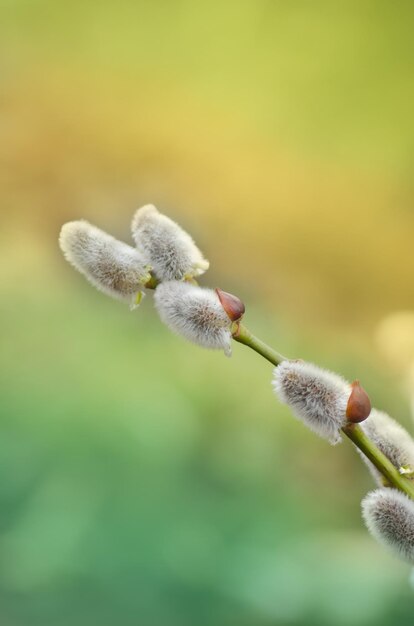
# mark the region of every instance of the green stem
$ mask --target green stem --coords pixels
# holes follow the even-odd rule
[[[408,479],[401,475],[390,461],[375,445],[367,436],[361,428],[361,427],[355,424],[349,424],[341,429],[344,433],[361,451],[374,465],[389,483],[405,493],[414,500],[414,484]]]
[[[246,327],[239,323],[235,323],[235,329],[233,335],[234,340],[247,346],[254,350],[266,359],[276,366],[279,365],[284,358],[277,352],[261,340],[252,334]]]
[[[390,461],[367,436],[358,424],[349,423],[341,429],[344,433],[373,464],[382,475],[386,479],[387,483],[405,493],[414,500],[414,483],[399,473],[398,471]],[[233,338],[234,340],[247,346],[255,351],[276,366],[280,364],[284,359],[281,355],[261,340],[255,336],[244,326],[240,323],[236,322],[233,328]]]
[[[144,285],[145,288],[154,290],[159,285],[161,281],[158,279],[152,271],[149,272],[150,276],[149,280]],[[190,284],[198,285],[197,281],[193,278],[188,278],[187,277],[186,282],[192,283]]]
[[[159,283],[159,281],[152,272],[150,272],[150,276],[151,276],[149,280],[144,286],[148,289],[155,289],[156,287]]]

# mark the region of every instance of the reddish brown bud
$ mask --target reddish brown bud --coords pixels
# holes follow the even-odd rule
[[[354,381],[351,385],[352,390],[348,400],[346,412],[346,416],[348,420],[354,423],[358,423],[364,421],[369,415],[371,411],[371,403],[367,393],[360,384],[359,381]]]
[[[218,288],[214,291],[216,291],[217,295],[224,310],[232,322],[235,322],[241,319],[245,311],[245,304],[237,297]]]

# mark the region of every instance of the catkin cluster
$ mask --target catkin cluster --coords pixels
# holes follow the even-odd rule
[[[66,259],[98,289],[110,296],[128,301],[133,308],[139,303],[147,288],[156,286],[154,299],[156,308],[162,321],[174,332],[201,346],[212,349],[222,349],[227,356],[231,355],[232,324],[243,315],[244,308],[239,300],[221,291],[199,287],[194,280],[208,269],[209,264],[189,234],[175,222],[161,213],[152,205],[146,205],[136,211],[131,226],[135,248],[118,240],[84,220],[67,223],[62,227],[59,242]]]
[[[274,369],[274,389],[280,400],[289,406],[294,415],[320,436],[335,444],[340,440],[340,431],[351,421],[361,421],[362,430],[392,464],[398,472],[411,478],[414,471],[414,441],[407,431],[385,413],[371,408],[368,398],[357,384],[351,385],[336,374],[322,369],[312,364],[301,361],[286,361]],[[374,465],[365,455],[360,454],[380,488],[370,493],[362,502],[363,519],[370,533],[381,543],[389,548],[402,559],[414,564],[414,503],[408,496],[392,487]],[[364,419],[352,419],[356,414]]]
[[[220,349],[230,357],[232,338],[237,338],[245,306],[238,298],[219,289],[215,290],[199,287],[194,280],[208,269],[209,264],[192,239],[180,226],[150,204],[137,210],[132,220],[132,235],[135,247],[124,243],[83,220],[67,223],[62,227],[59,242],[66,259],[96,287],[107,295],[129,302],[132,307],[136,306],[147,289],[155,289],[154,302],[160,318],[172,331],[205,348]],[[283,359],[274,369],[273,388],[280,401],[289,406],[293,414],[314,432],[332,444],[341,441],[341,431],[360,423],[362,431],[392,465],[399,474],[411,481],[414,475],[414,442],[409,433],[387,415],[371,407],[369,397],[357,381],[351,384],[336,374],[304,361]],[[367,495],[362,504],[363,519],[372,535],[402,558],[414,564],[414,501],[393,487],[373,463],[361,454],[379,487]]]

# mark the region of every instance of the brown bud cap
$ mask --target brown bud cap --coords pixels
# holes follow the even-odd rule
[[[214,291],[216,291],[217,295],[224,310],[232,322],[235,322],[241,319],[245,311],[245,304],[237,297],[218,288]]]
[[[371,411],[371,403],[367,393],[360,384],[359,381],[354,381],[351,385],[352,390],[348,400],[346,412],[346,416],[348,420],[354,423],[358,423],[364,421],[369,415]]]

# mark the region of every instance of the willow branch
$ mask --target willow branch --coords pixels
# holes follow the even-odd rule
[[[392,485],[414,499],[414,484],[408,479],[402,476],[386,456],[381,452],[358,425],[350,423],[341,429],[344,433],[373,464],[384,477],[388,483]]]
[[[233,338],[234,340],[247,346],[255,351],[266,359],[271,363],[276,366],[280,364],[284,357],[260,339],[251,333],[245,326],[240,323],[235,323],[234,327]]]
[[[390,461],[369,438],[364,432],[361,427],[350,422],[341,429],[344,433],[354,444],[371,462],[382,475],[385,479],[387,483],[406,494],[414,500],[414,483],[399,473],[398,471]],[[233,339],[238,342],[243,344],[255,351],[276,367],[285,359],[280,354],[260,339],[251,333],[245,326],[240,323],[235,323],[233,329]]]

